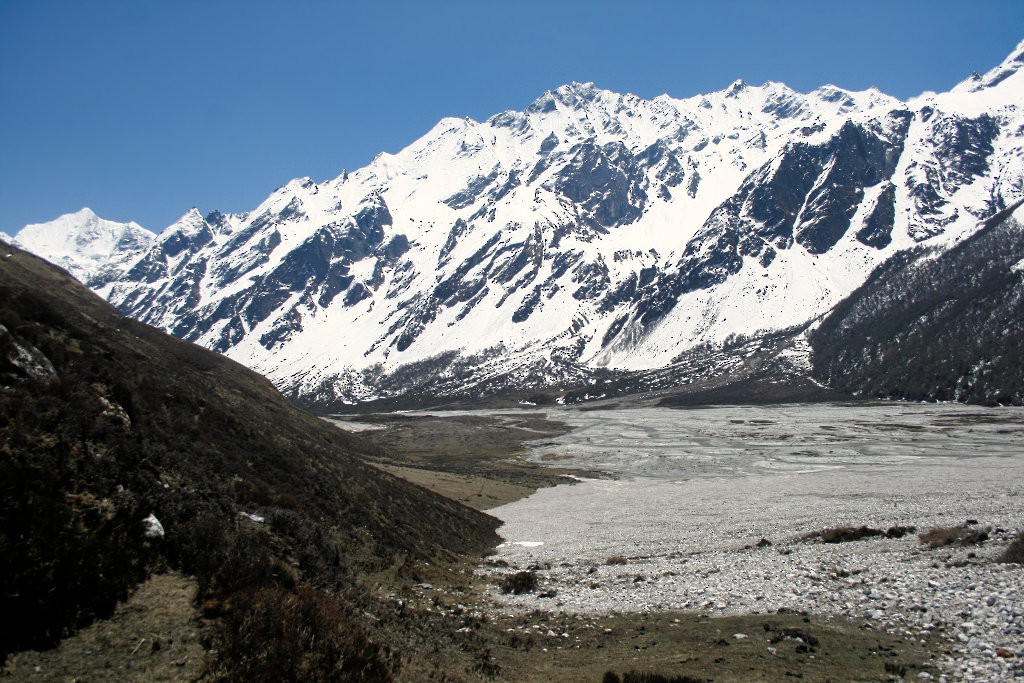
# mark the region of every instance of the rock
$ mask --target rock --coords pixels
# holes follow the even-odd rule
[[[144,537],[148,539],[162,539],[166,533],[161,523],[155,515],[151,513],[150,515],[143,520],[144,531],[143,532]]]

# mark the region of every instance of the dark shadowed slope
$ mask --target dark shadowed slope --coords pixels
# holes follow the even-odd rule
[[[365,443],[289,405],[265,379],[226,358],[126,318],[64,272],[36,258],[0,242],[0,615],[0,657],[17,648],[50,644],[79,625],[104,614],[155,566],[178,566],[200,578],[201,596],[228,600],[240,590],[306,588],[341,594],[353,587],[356,574],[414,562],[437,562],[486,549],[496,543],[496,520],[369,467],[357,458]],[[146,517],[155,514],[166,532],[162,538],[146,538]]]
[[[951,400],[991,405],[1024,403],[1024,227],[1006,211],[987,223],[978,233],[941,255],[922,250],[901,254],[879,268],[862,287],[837,306],[810,336],[814,377],[834,388],[863,396],[935,401]]]

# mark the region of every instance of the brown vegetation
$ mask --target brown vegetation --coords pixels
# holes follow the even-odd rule
[[[246,682],[251,681],[344,681],[374,683],[391,681],[398,661],[387,649],[371,642],[363,630],[345,616],[346,605],[334,596],[306,586],[295,592],[276,587],[238,592],[233,596],[231,607],[215,629],[212,644],[218,656],[213,660],[207,673],[214,680]]]
[[[687,676],[667,676],[655,673],[641,672],[632,671],[624,674],[621,678],[612,671],[607,671],[602,678],[602,683],[704,683],[709,679],[700,679]]]
[[[835,527],[808,533],[803,536],[801,540],[818,540],[822,542],[831,544],[855,541],[859,539],[883,536],[887,538],[901,538],[909,533],[913,533],[916,529],[911,526],[892,526],[885,530],[868,527],[863,525],[858,527],[848,526]]]
[[[537,575],[530,571],[521,571],[503,577],[500,583],[500,588],[503,593],[516,595],[534,592],[538,585]]]
[[[1004,552],[1000,557],[999,561],[1003,563],[1009,563],[1024,564],[1024,531],[1019,531],[1014,539]]]
[[[920,542],[934,549],[954,545],[964,546],[980,544],[989,538],[989,530],[985,528],[978,528],[972,525],[965,524],[956,526],[934,528],[919,534]]]

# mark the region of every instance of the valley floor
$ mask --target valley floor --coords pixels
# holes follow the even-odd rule
[[[524,680],[599,680],[600,671],[651,671],[703,680],[770,680],[800,676],[810,680],[999,680],[1024,674],[1024,567],[995,562],[1023,526],[1024,418],[1023,410],[894,403],[862,403],[599,411],[549,410],[533,426],[562,422],[572,430],[542,430],[535,441],[516,443],[517,467],[551,464],[580,477],[573,485],[547,486],[528,496],[488,510],[505,522],[500,532],[507,542],[477,572],[493,627],[508,634],[491,642],[495,666]],[[817,532],[845,526],[894,532],[838,543],[823,543]],[[537,577],[537,589],[520,595],[501,593],[500,581],[525,570]],[[932,549],[918,535],[938,527],[966,541]],[[467,602],[469,596],[446,596],[432,586],[420,591],[438,604]],[[509,413],[486,418],[507,425]]]
[[[576,425],[574,433],[536,451],[536,459],[560,450],[569,456],[565,465],[601,470],[619,477],[542,490],[530,497],[489,511],[505,522],[500,532],[508,541],[493,560],[507,573],[538,566],[539,593],[555,593],[555,600],[493,594],[495,600],[520,611],[547,604],[567,614],[650,613],[679,609],[714,616],[795,612],[846,618],[870,631],[886,631],[923,646],[938,636],[945,653],[931,676],[997,681],[1024,673],[1024,567],[994,562],[1023,525],[1024,410],[905,404],[705,407],[686,411],[646,410],[582,413],[559,417]],[[843,526],[879,529],[915,527],[916,533],[880,535],[842,543],[823,543],[815,532]],[[919,540],[919,533],[941,527],[968,541],[934,549]]]
[[[1004,680],[1024,675],[1024,566],[996,562],[1024,523],[1020,483],[1024,469],[1024,410],[890,403],[593,410],[558,409],[361,416],[346,423],[382,448],[374,464],[500,517],[505,543],[481,563],[448,567],[421,565],[361,577],[373,598],[372,637],[400,655],[397,680],[595,682],[645,671],[686,681],[780,681]],[[194,600],[194,582],[172,574],[153,576],[108,620],[100,620],[48,652],[12,654],[1,676],[10,680],[214,680],[203,671],[212,653],[202,649],[204,624]],[[935,527],[962,543],[932,548],[918,537]],[[822,531],[846,526],[857,540],[825,544]],[[521,594],[501,592],[516,576],[537,582]]]

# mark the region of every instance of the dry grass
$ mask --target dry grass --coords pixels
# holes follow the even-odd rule
[[[977,528],[966,524],[955,526],[934,528],[918,535],[921,543],[926,545],[933,549],[955,545],[964,546],[980,544],[989,538],[989,530],[985,528]]]
[[[1015,538],[1000,557],[999,561],[1003,563],[1009,563],[1024,564],[1024,531],[1018,531]]]
[[[3,680],[64,681],[122,681],[132,683],[173,683],[200,679],[206,654],[200,642],[202,625],[194,601],[197,587],[195,580],[175,573],[156,574],[141,585],[128,601],[118,606],[111,618],[98,620],[71,637],[64,639],[57,647],[43,651],[25,651],[12,655],[0,673]]]
[[[687,676],[667,676],[656,673],[642,672],[631,671],[623,674],[622,678],[612,671],[607,671],[602,679],[602,683],[705,683],[708,679],[700,679]]]
[[[849,542],[867,538],[882,536],[889,538],[900,538],[915,531],[915,527],[909,526],[892,526],[885,530],[868,527],[863,525],[858,527],[850,526],[842,526],[811,532],[802,536],[801,540],[808,541],[819,540],[825,543],[838,543]]]

